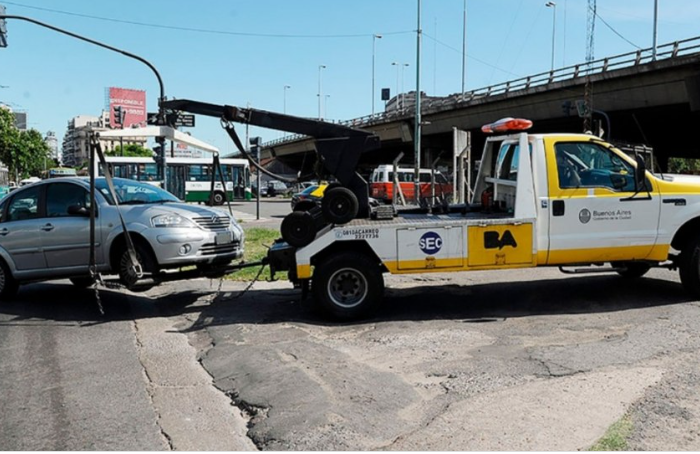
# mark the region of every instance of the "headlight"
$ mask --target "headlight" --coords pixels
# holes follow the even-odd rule
[[[172,214],[163,214],[165,215],[154,216],[151,220],[153,227],[185,228],[191,228],[196,227],[194,223],[188,219],[178,215]]]

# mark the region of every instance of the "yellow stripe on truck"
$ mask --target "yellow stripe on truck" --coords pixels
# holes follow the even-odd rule
[[[624,261],[637,260],[664,261],[668,258],[669,245],[655,245],[649,253],[649,246],[633,246],[579,249],[550,250],[547,265],[563,265],[579,263]]]

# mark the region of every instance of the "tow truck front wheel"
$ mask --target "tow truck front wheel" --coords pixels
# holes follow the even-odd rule
[[[700,297],[700,237],[697,237],[689,242],[687,246],[683,248],[679,257],[679,273],[681,282],[687,291],[696,297]]]
[[[316,303],[325,314],[337,320],[347,321],[367,316],[377,308],[383,296],[384,284],[382,273],[378,263],[364,254],[349,252],[345,252],[331,256],[316,265],[312,283],[312,290]]]

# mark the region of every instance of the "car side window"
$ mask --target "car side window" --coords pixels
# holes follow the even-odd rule
[[[68,213],[68,208],[73,205],[89,208],[89,196],[88,191],[78,185],[67,183],[57,183],[48,185],[46,195],[46,211],[48,217],[65,217],[70,216]]]
[[[9,202],[6,221],[19,221],[39,218],[41,215],[39,208],[40,186],[37,186],[28,188],[16,194]]]
[[[634,173],[634,167],[610,150],[593,143],[559,143],[554,146],[557,165],[557,170],[560,188],[579,188],[602,187],[621,192],[630,192],[635,190]]]

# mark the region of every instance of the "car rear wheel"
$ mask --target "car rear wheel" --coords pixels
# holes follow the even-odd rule
[[[8,266],[0,258],[0,300],[5,301],[9,299],[14,296],[17,292],[19,287],[18,283],[11,273]]]

